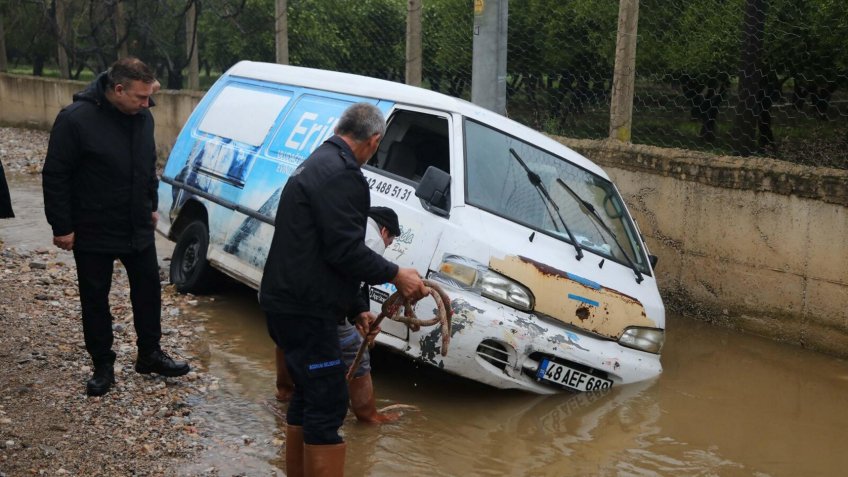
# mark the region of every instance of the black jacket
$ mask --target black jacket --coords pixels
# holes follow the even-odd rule
[[[75,233],[75,250],[111,253],[125,253],[141,250],[154,243],[154,227],[152,217],[158,202],[153,117],[147,108],[134,115],[127,115],[116,109],[105,97],[106,77],[104,72],[85,90],[74,95],[74,102],[59,112],[52,129],[43,174],[44,210],[55,237]]]
[[[341,138],[333,136],[313,152],[310,156],[289,178],[283,190],[276,216],[275,229],[260,288],[260,304],[267,313],[303,315],[340,319],[353,307],[360,282],[372,284],[388,282],[396,276],[398,267],[367,247],[364,242],[367,213],[370,206],[369,188],[350,148]]]

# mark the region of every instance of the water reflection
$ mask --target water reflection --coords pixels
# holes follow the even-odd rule
[[[602,394],[569,394],[542,396],[493,389],[444,374],[386,351],[374,353],[374,375],[379,407],[399,403],[415,405],[418,411],[407,410],[399,422],[380,426],[361,425],[350,416],[342,429],[349,444],[347,475],[397,476],[402,474],[447,476],[466,475],[839,475],[848,461],[841,451],[848,445],[843,429],[848,425],[848,365],[843,361],[674,316],[664,354],[665,373],[656,380],[618,388]],[[211,361],[228,361],[217,370],[234,383],[235,394],[254,403],[249,412],[264,413],[269,419],[244,419],[267,434],[281,437],[282,422],[266,404],[273,391],[272,347],[252,290],[240,288],[203,304],[198,313],[206,318],[210,336]],[[284,467],[280,450],[270,445],[264,455],[269,466]]]

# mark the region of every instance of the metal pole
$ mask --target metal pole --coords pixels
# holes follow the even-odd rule
[[[632,118],[635,76],[635,61],[637,41],[638,10],[639,4],[638,0],[620,0],[614,74],[612,89],[609,138],[627,142],[631,142],[632,126]]]
[[[422,76],[422,0],[408,0],[408,10],[406,36],[406,62],[405,79],[407,84],[417,86],[421,86]]]
[[[506,114],[506,73],[507,49],[508,0],[474,0],[473,50],[472,69],[472,91],[471,98],[472,102],[500,114]]]
[[[287,21],[287,0],[276,0],[275,5],[275,33],[276,55],[276,62],[280,64],[289,64],[289,51],[288,44]]]

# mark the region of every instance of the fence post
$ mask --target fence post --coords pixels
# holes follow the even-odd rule
[[[635,63],[637,40],[638,10],[639,0],[620,0],[615,61],[612,89],[609,135],[610,138],[626,142],[631,142],[632,126],[632,118],[635,76]]]
[[[199,90],[199,73],[197,36],[196,32],[197,22],[197,5],[195,1],[191,1],[185,18],[186,24],[186,42],[188,61],[188,78],[187,89],[194,90]]]
[[[406,59],[405,78],[406,84],[417,86],[421,86],[422,76],[422,0],[408,0],[408,9],[406,35]]]
[[[506,73],[507,49],[508,0],[474,0],[473,54],[472,65],[472,87],[471,98],[472,102],[500,114],[506,114]]]
[[[288,34],[287,33],[287,0],[276,0],[275,5],[275,33],[276,55],[276,62],[279,64],[289,64]]]

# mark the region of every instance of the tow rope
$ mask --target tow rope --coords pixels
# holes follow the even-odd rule
[[[381,312],[371,327],[375,328],[379,326],[382,320],[386,318],[406,324],[411,331],[418,331],[422,327],[432,326],[439,322],[441,329],[442,342],[441,351],[441,356],[447,356],[450,337],[452,310],[450,304],[450,299],[438,284],[425,278],[424,283],[429,289],[429,294],[436,303],[436,315],[429,319],[423,320],[417,318],[414,311],[414,307],[418,300],[406,300],[398,291],[391,295],[382,305]],[[363,339],[356,356],[347,373],[346,378],[349,382],[353,377],[354,373],[358,368],[365,350],[369,344],[367,339]],[[403,307],[403,314],[399,313]]]

